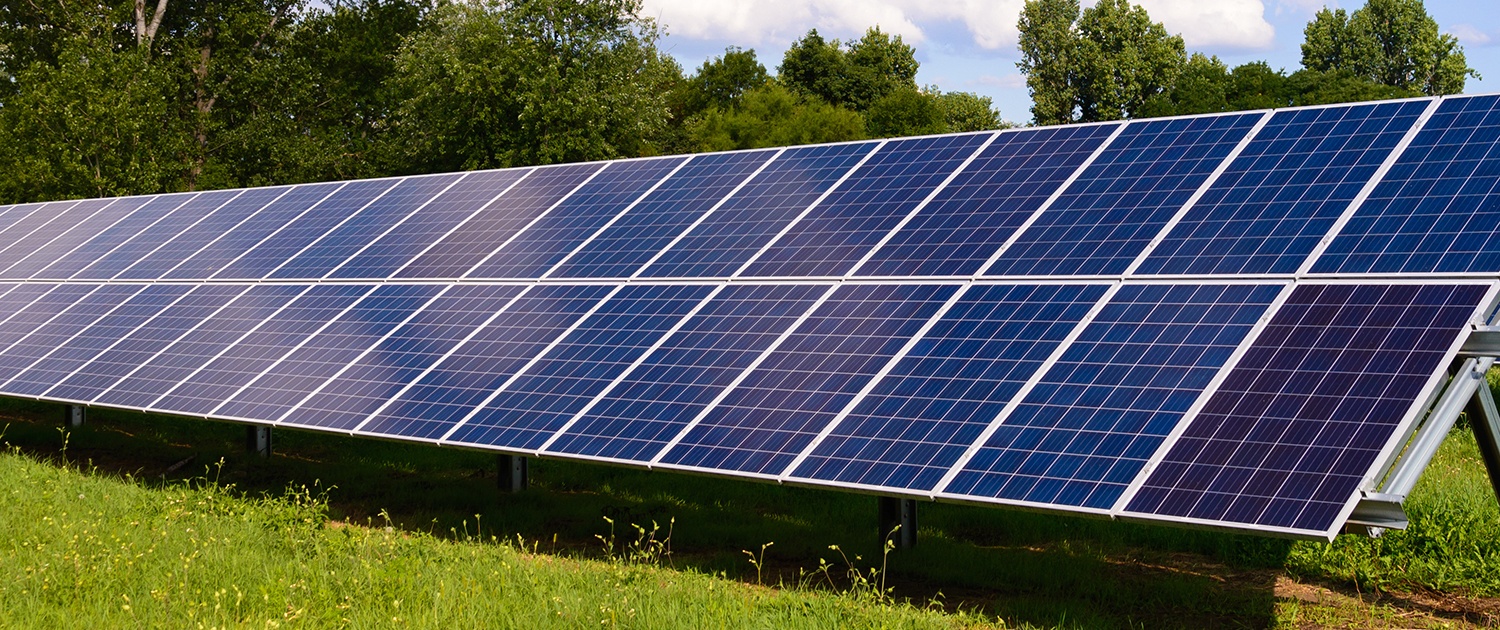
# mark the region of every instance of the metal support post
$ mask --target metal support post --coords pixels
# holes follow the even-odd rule
[[[246,448],[249,452],[262,458],[269,458],[272,452],[272,427],[251,425],[246,427]]]
[[[77,429],[84,425],[86,417],[84,407],[76,405],[67,405],[64,410],[63,425],[69,429]]]
[[[507,493],[519,493],[527,488],[529,480],[527,457],[521,456],[500,454],[498,458],[498,486],[501,491]]]
[[[879,533],[882,540],[888,540],[894,543],[894,549],[903,550],[914,548],[917,542],[917,501],[913,499],[886,497],[878,497]]]
[[[1477,388],[1466,411],[1493,488],[1500,500],[1500,415],[1491,389],[1487,385]]]

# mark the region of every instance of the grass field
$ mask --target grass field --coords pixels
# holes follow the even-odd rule
[[[8,627],[385,627],[686,627],[1462,627],[1500,624],[1500,512],[1469,432],[1455,430],[1407,504],[1412,527],[1374,539],[1344,535],[1330,545],[951,505],[923,505],[919,548],[886,556],[877,542],[874,499],[865,496],[553,461],[532,462],[533,490],[508,496],[495,490],[493,455],[286,431],[277,432],[277,456],[263,461],[243,455],[239,426],[95,410],[86,426],[65,436],[57,428],[58,406],[8,401],[0,410],[7,446],[0,461],[0,625]]]

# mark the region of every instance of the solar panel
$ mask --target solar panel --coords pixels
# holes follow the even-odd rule
[[[1418,451],[1459,407],[1447,370],[1500,301],[1500,96],[1457,96],[356,181],[0,206],[0,393],[49,400],[767,480],[949,501],[996,504],[1323,539],[1369,516],[1363,503],[1426,462]]]

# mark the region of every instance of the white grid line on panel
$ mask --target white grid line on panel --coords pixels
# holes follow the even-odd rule
[[[886,362],[854,396],[823,428],[783,471],[775,476],[779,481],[785,481],[836,429],[885,379],[900,361],[904,360],[908,355],[973,287],[973,283],[966,283],[957,290],[911,338]]]
[[[13,342],[0,349],[0,356],[32,336],[37,331],[49,325],[55,320],[65,314],[75,305],[87,299],[106,285],[96,285],[92,289],[78,297],[74,302],[63,307],[34,328]],[[24,311],[45,297],[50,295],[65,285],[59,284],[52,289],[40,295],[24,308],[17,310],[12,316]]]
[[[0,256],[2,256],[12,248],[16,247],[25,242],[34,234],[64,216],[70,211],[88,200],[78,200],[59,211],[50,219],[33,228],[24,235],[18,238],[14,238],[11,242],[0,249]],[[26,254],[4,270],[0,270],[0,277],[4,277],[4,272],[26,260],[32,254]],[[120,200],[116,199],[102,206],[88,217],[84,219],[87,220],[91,218]],[[48,204],[37,207],[37,211],[39,211]],[[16,224],[11,224],[10,226],[6,226],[5,231]],[[35,211],[26,217],[29,218]],[[63,233],[68,232],[65,229]]]
[[[1306,258],[1296,272],[1297,277],[1303,277],[1309,274],[1314,265],[1321,257],[1387,175],[1437,110],[1444,100],[1443,96],[1433,97],[1428,106],[1369,179],[1348,206]]]
[[[1185,411],[1172,430],[1165,437],[1110,510],[1111,515],[1117,515],[1122,512],[1192,423],[1259,338],[1296,288],[1296,283],[1287,282],[1244,338],[1190,407]]]
[[[624,218],[626,214],[633,210],[641,203],[691,162],[695,156],[688,156],[669,172],[598,229],[540,276],[541,279],[546,279],[569,262],[579,253],[600,237],[607,230]]]
[[[948,485],[962,472],[969,462],[984,446],[1004,422],[1016,410],[1035,387],[1039,384],[1085,330],[1096,318],[1120,290],[1123,285],[1117,282],[1110,286],[1095,304],[1075,326],[1071,332],[1061,340],[1053,351],[1009,401],[934,486],[929,496],[935,498],[945,492]]]
[[[856,163],[827,189],[790,221],[771,239],[729,276],[732,279],[738,278],[789,233],[795,227],[841,187],[852,175],[860,170],[871,158],[882,150],[891,141],[887,140],[881,140]]]
[[[311,240],[299,250],[287,256],[278,264],[262,276],[266,278],[273,277],[281,269],[315,246],[328,236],[339,230],[343,225],[359,216],[372,205],[379,201],[411,178],[400,178],[371,199]],[[262,240],[262,244],[276,235],[274,234]],[[234,263],[225,266],[226,270]],[[295,223],[295,219],[286,225]]]
[[[122,199],[115,199],[103,205],[77,223],[63,230],[44,243],[38,246],[4,270],[0,272],[0,276],[4,276],[11,269],[22,264],[64,236],[84,225],[119,202]],[[29,240],[30,236],[63,219],[68,211],[60,212],[50,220],[34,229],[24,237],[15,242],[12,247]],[[53,261],[36,273],[31,275],[27,279],[36,279],[38,275],[49,267],[86,244],[94,237],[90,236],[62,255],[53,257]],[[110,224],[99,229],[94,235],[100,234],[129,218],[134,211],[154,201],[154,198],[136,209],[123,215]],[[200,193],[181,195],[184,199],[176,208],[190,201]],[[83,202],[69,208],[70,210]],[[161,195],[165,197],[170,195]],[[5,251],[9,250],[8,246]]]
[[[30,307],[43,297],[51,293],[55,288],[40,293],[25,305],[15,309],[3,315],[0,319],[0,327],[7,323],[17,315]],[[0,295],[0,298],[7,296],[25,283],[4,283],[10,284],[10,288]]]
[[[724,388],[711,400],[670,440],[648,461],[653,467],[692,430],[727,397],[772,354],[798,330],[838,290],[839,285],[835,284],[828,287],[822,295],[800,316]]]
[[[68,205],[63,211],[70,209],[83,201],[79,200],[44,202],[39,202],[31,204],[20,204],[9,206],[4,210],[4,214],[8,214],[26,206],[31,206],[29,210],[25,212],[24,216],[19,216],[14,220],[0,226],[0,232],[3,232],[23,221],[50,205]],[[1,214],[0,218],[4,218]]]
[[[1176,213],[1168,221],[1122,274],[1125,277],[1133,276],[1146,259],[1153,253],[1172,231],[1197,205],[1202,198],[1217,182],[1233,163],[1254,140],[1270,121],[1275,114],[1274,110],[1264,110],[1262,116],[1240,141],[1227,155]]]
[[[728,283],[721,283],[663,334],[597,395],[575,414],[537,449],[538,454],[546,451],[558,440],[629,377],[707,305],[724,290]],[[456,427],[443,436],[444,441],[458,428]]]
[[[649,259],[628,278],[632,280],[637,278],[680,242],[686,238],[705,221],[754,180],[767,168],[787,152],[787,148],[780,148],[743,180],[718,201]]]
[[[213,319],[221,312],[232,305],[247,293],[253,289],[252,285],[247,285],[238,293],[212,312],[175,339],[165,345],[113,383],[104,388],[89,401],[91,403],[113,390],[114,386],[127,381],[134,376],[142,369],[151,364],[167,350],[174,346],[180,341],[195,332],[205,323]]]
[[[1104,153],[1133,121],[1120,122],[1114,130],[1074,172],[1057,187],[1053,192],[1026,220],[1019,225],[1004,242],[979,269],[972,277],[978,278],[984,276],[1021,237],[1024,233],[1034,225],[1056,202]]]
[[[515,188],[527,180],[540,169],[534,168],[528,170],[485,203],[479,206],[471,213],[437,238],[414,256],[391,273],[390,278],[399,277],[404,270],[422,258],[453,234],[463,228],[482,212],[489,208]]]
[[[612,163],[605,163],[590,174],[566,194],[562,196],[497,246],[477,263],[457,277],[461,280],[467,279],[469,275],[481,268],[497,255],[531,229],[549,217],[556,209],[569,200],[608,168]]]
[[[242,189],[228,199],[204,213],[190,224],[182,228],[175,234],[125,266],[118,272],[109,278],[116,279],[136,264],[160,250],[178,236],[194,227],[227,205],[242,196],[249,189]],[[107,253],[98,257],[95,261],[82,269],[77,273],[81,273],[104,259],[139,236],[145,234],[170,217],[187,204],[182,205],[154,221],[139,232],[121,243]],[[75,273],[73,277],[79,275]]]
[[[467,172],[462,174],[440,190],[434,193],[379,234],[370,239],[356,251],[332,268],[322,276],[322,280],[329,278],[389,234],[403,225],[414,216],[450,190],[471,176],[473,172]],[[331,233],[335,230],[330,230],[326,235]]]
[[[83,362],[66,375],[60,378],[50,387],[38,396],[43,397],[92,364],[99,358],[108,353],[174,307],[180,302],[194,293],[195,289],[190,288],[174,299],[170,303],[154,314],[147,318],[128,333],[115,339],[105,348],[99,351],[94,356]],[[66,344],[62,344],[57,349],[61,349]],[[136,295],[140,295],[139,291]]]
[[[250,253],[277,236],[288,227],[294,225],[303,217],[317,209],[330,198],[347,188],[350,182],[343,182],[312,204],[253,244],[247,247],[238,255],[232,258],[219,269],[210,274],[207,279],[211,279],[226,270],[232,267]],[[269,204],[246,218],[205,247],[199,253],[211,247],[249,221],[253,219],[273,204]],[[168,276],[192,258],[184,260],[162,275]]]
[[[123,307],[150,285],[141,285],[134,292],[127,296],[107,311],[86,324],[82,325],[80,329],[36,359],[30,364],[14,373],[11,377],[0,383],[0,389],[12,382],[46,360],[89,329],[96,323],[111,316],[114,312]],[[6,349],[7,350],[21,344],[52,323],[50,319],[48,323],[37,327]],[[94,292],[93,292],[58,313],[59,316],[66,313],[92,296]]]
[[[185,256],[174,265],[160,275],[164,277],[194,257],[226,236],[245,221],[254,216],[267,207],[275,204],[299,186],[292,185],[287,187],[277,196],[250,213],[233,227],[218,235],[196,250]],[[185,229],[166,241],[151,252],[126,267],[113,277],[116,278],[134,268],[158,250],[174,242],[189,230]],[[199,221],[194,223],[194,227],[211,216],[224,207],[227,202],[214,211],[204,215]]]
[[[163,220],[207,193],[206,191],[197,193],[185,194],[185,199],[180,203],[165,212],[155,220],[131,234],[127,235],[118,243],[105,252],[79,267],[77,272],[65,278],[56,278],[60,280],[72,280],[85,271],[139,236],[150,230]],[[109,226],[98,230],[95,235],[100,234],[130,219],[132,215],[153,202],[149,200],[146,204],[142,204],[131,210]],[[84,248],[92,241],[92,237],[82,241],[67,252],[55,257],[54,262],[63,260],[74,253]],[[42,275],[50,268],[52,263],[50,263],[29,278],[34,279],[49,279]],[[99,213],[97,212],[75,226],[80,227]],[[242,191],[234,196],[237,197],[244,192]],[[39,247],[37,254],[41,251]],[[58,237],[63,236],[66,232]]]

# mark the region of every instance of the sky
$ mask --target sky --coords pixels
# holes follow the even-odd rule
[[[1015,64],[1019,57],[1016,24],[1024,0],[644,0],[644,14],[658,20],[667,33],[661,45],[690,72],[731,45],[755,50],[762,63],[773,73],[787,47],[812,27],[826,38],[855,39],[872,25],[901,36],[916,48],[919,64],[918,84],[935,86],[944,91],[968,91],[991,97],[1005,120],[1030,123],[1030,98]],[[1217,55],[1231,67],[1259,59],[1290,72],[1299,69],[1304,26],[1325,3],[1334,8],[1358,9],[1363,2],[1326,2],[1322,0],[1133,0],[1170,31],[1182,35],[1189,51]],[[1471,66],[1480,72],[1484,80],[1468,79],[1466,94],[1500,92],[1500,11],[1493,0],[1427,0],[1426,8],[1444,32],[1457,36]]]

